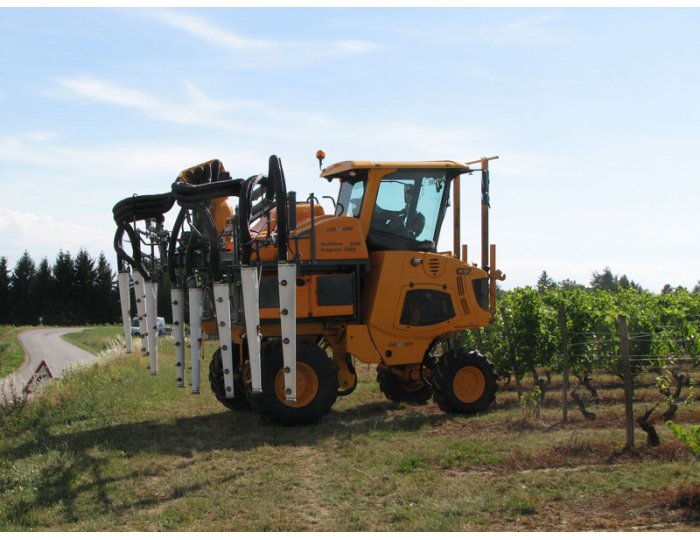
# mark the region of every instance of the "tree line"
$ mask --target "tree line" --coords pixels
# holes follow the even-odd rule
[[[120,320],[119,297],[115,284],[115,275],[103,252],[95,260],[86,250],[81,249],[74,258],[69,252],[60,251],[52,265],[45,256],[37,265],[26,250],[10,272],[7,257],[0,257],[0,324],[29,325],[45,324],[50,325],[69,325],[115,323]]]

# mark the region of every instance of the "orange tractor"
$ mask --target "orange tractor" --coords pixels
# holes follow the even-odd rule
[[[487,326],[495,313],[496,281],[506,278],[495,266],[495,246],[488,243],[489,175],[489,157],[466,163],[451,161],[407,162],[345,161],[323,169],[320,177],[340,185],[333,212],[327,214],[313,195],[301,201],[287,188],[280,159],[271,155],[267,174],[233,180],[218,159],[182,171],[167,194],[128,197],[114,207],[123,320],[130,321],[130,287],[134,290],[142,334],[142,352],[150,356],[152,374],[158,370],[155,301],[158,273],[169,272],[179,386],[185,386],[185,343],[189,338],[192,392],[200,391],[201,341],[205,336],[216,336],[220,344],[209,365],[209,381],[217,399],[232,410],[252,408],[266,418],[289,425],[316,422],[328,413],[338,396],[350,394],[357,385],[355,362],[377,364],[377,379],[384,394],[391,400],[424,403],[432,398],[445,412],[472,413],[486,411],[494,400],[497,384],[493,365],[478,351],[461,349],[455,337],[465,330]],[[460,178],[481,173],[482,250],[480,266],[466,262],[466,246],[460,246]],[[451,196],[454,215],[454,252],[437,252],[438,239]],[[164,228],[164,215],[177,203],[180,209],[171,231]],[[128,351],[132,345],[124,324]]]

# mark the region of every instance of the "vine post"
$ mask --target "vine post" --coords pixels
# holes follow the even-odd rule
[[[569,378],[569,362],[568,339],[566,328],[566,315],[564,306],[560,306],[558,309],[559,321],[561,333],[562,365],[563,382],[562,385],[562,419],[563,423],[568,423],[568,400]]]
[[[512,368],[519,402],[522,398],[523,394],[523,390],[518,369],[514,344],[511,337],[509,319],[505,307],[501,304],[500,309],[503,321],[503,327],[505,336],[508,346],[508,354],[510,358],[511,368]]]
[[[631,449],[634,445],[634,429],[633,406],[633,384],[630,363],[630,357],[629,340],[627,328],[626,319],[624,315],[618,315],[617,322],[620,341],[620,353],[624,382],[625,413],[626,421],[626,442],[625,449]]]

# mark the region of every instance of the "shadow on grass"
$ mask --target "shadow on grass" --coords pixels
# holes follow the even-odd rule
[[[10,497],[0,515],[0,530],[34,529],[38,526],[36,512],[48,512],[61,515],[55,527],[59,530],[84,520],[86,511],[84,498],[90,498],[89,511],[96,516],[102,514],[119,515],[135,509],[153,508],[207,487],[196,482],[176,487],[156,496],[146,494],[125,504],[112,500],[110,485],[134,481],[146,477],[157,478],[187,464],[166,461],[156,462],[148,468],[122,475],[104,473],[112,468],[115,451],[127,458],[148,455],[193,459],[197,453],[221,450],[246,451],[263,446],[310,446],[332,437],[348,442],[354,437],[373,433],[386,438],[405,432],[415,432],[426,426],[439,426],[449,419],[449,415],[428,415],[406,410],[407,414],[397,414],[397,406],[390,403],[372,403],[329,413],[320,424],[305,426],[282,426],[262,421],[254,412],[226,411],[213,414],[178,418],[174,421],[150,421],[119,424],[55,435],[46,425],[38,426],[31,440],[13,447],[8,445],[0,455],[0,460],[18,460],[42,456],[41,474],[34,480],[31,492],[18,497]],[[9,484],[0,487],[1,496],[17,487]]]
[[[183,417],[171,422],[148,421],[113,425],[65,434],[53,434],[45,428],[40,428],[33,440],[2,452],[10,459],[21,459],[35,453],[39,447],[44,451],[81,451],[95,447],[123,451],[128,457],[144,452],[185,457],[191,457],[194,452],[217,450],[247,451],[264,445],[277,446],[308,446],[331,437],[349,438],[374,432],[386,434],[402,432],[419,431],[423,426],[437,427],[452,417],[447,414],[434,415],[414,414],[397,415],[392,413],[397,407],[390,403],[370,403],[339,411],[332,411],[319,424],[303,426],[283,426],[262,420],[255,413],[248,411],[225,411],[208,415]]]

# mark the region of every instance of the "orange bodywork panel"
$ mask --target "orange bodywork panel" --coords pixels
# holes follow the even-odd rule
[[[384,362],[389,365],[411,364],[420,363],[427,349],[437,336],[455,331],[486,326],[490,319],[490,313],[478,304],[472,280],[488,278],[486,272],[452,257],[433,253],[405,251],[380,251],[371,254],[371,272],[367,273],[362,302],[362,321],[367,324],[371,339]]]
[[[355,313],[355,307],[354,298],[350,297],[346,303],[330,303],[326,301],[320,292],[321,288],[320,282],[327,278],[335,279],[345,277],[351,284],[354,277],[350,274],[314,274],[301,276],[297,279],[296,294],[296,319],[343,317],[352,317]],[[260,307],[260,316],[262,320],[277,320],[280,316],[279,306]]]
[[[369,258],[365,241],[365,233],[358,219],[345,216],[336,217],[332,216],[323,216],[314,220],[315,254],[316,261],[349,260],[365,260]],[[311,238],[311,220],[298,221],[296,233],[290,237],[289,248],[291,257],[296,256],[298,251],[299,258],[303,261],[312,259]]]
[[[379,363],[381,357],[376,348],[373,342],[369,332],[368,326],[364,324],[348,324],[346,328],[345,341],[346,351],[365,363]]]
[[[212,199],[210,207],[217,231],[224,241],[224,246],[229,253],[233,250],[233,243],[231,233],[226,234],[225,229],[231,222],[233,215],[233,209],[227,197],[221,197],[223,198]]]
[[[308,218],[297,222],[297,229],[290,234],[288,246],[288,256],[290,260],[298,256],[301,261],[311,261],[314,256],[316,261],[342,261],[365,260],[369,258],[365,240],[365,233],[359,219],[345,216],[338,217],[327,215],[315,216],[313,231],[315,240],[314,251],[311,244],[311,220]],[[273,262],[277,260],[278,256],[276,247],[271,244],[258,249],[260,260],[264,262]],[[250,260],[257,261],[258,255],[254,252]],[[266,235],[266,229],[262,230],[261,235]]]

